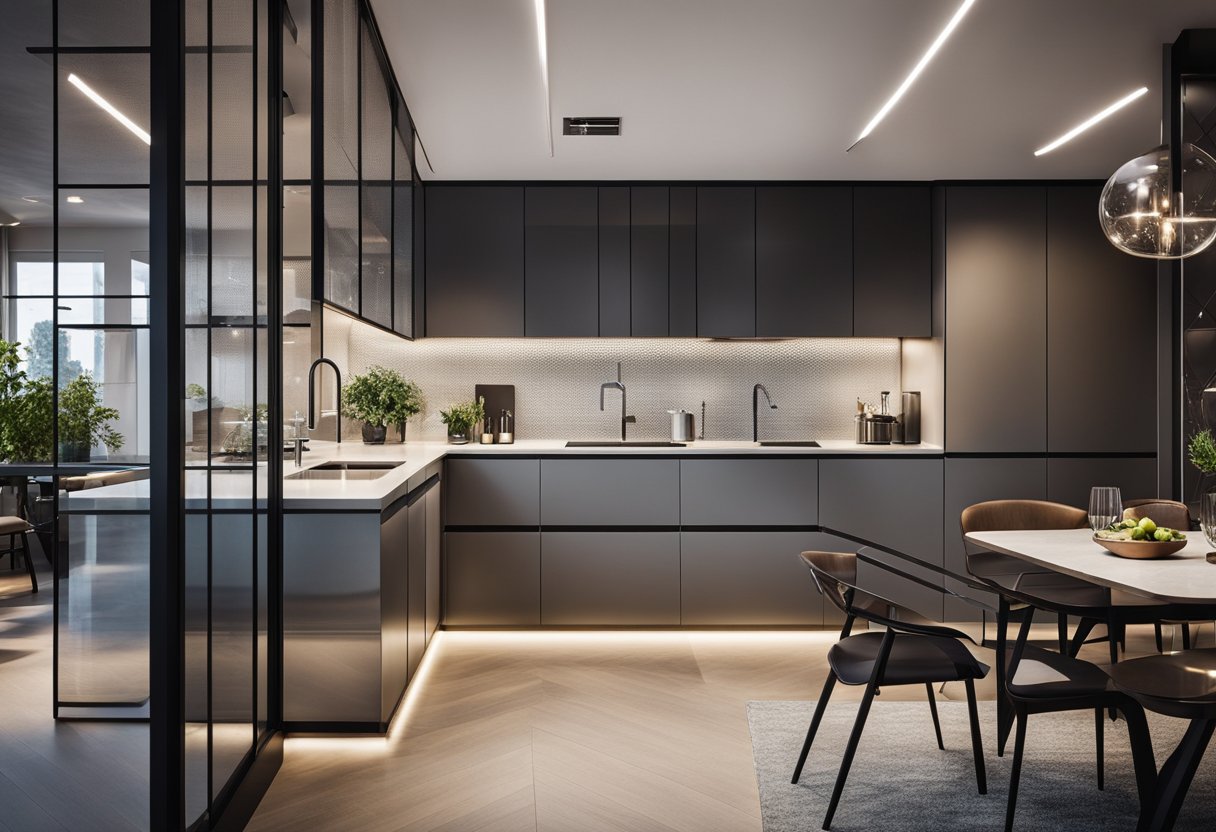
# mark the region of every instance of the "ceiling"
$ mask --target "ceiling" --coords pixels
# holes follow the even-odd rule
[[[1162,47],[1183,29],[1216,27],[1216,2],[1204,0],[978,0],[932,63],[882,124],[852,152],[845,152],[957,9],[956,0],[546,0],[554,151],[549,154],[533,0],[371,0],[386,47],[434,170],[422,169],[426,179],[939,179],[1106,178],[1119,164],[1159,143]],[[1141,85],[1151,92],[1082,136],[1041,158],[1032,152]],[[620,137],[562,137],[562,116],[621,116]]]

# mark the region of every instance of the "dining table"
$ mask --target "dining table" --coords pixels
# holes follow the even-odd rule
[[[1120,592],[1132,604],[1137,598],[1201,608],[1205,618],[1216,618],[1216,554],[1200,532],[1188,534],[1186,546],[1165,558],[1137,559],[1117,556],[1098,543],[1089,529],[1027,530],[971,532],[965,536],[973,545],[1024,561],[1031,566],[1069,576],[1110,588],[1114,597]],[[1179,783],[1173,773],[1188,768],[1192,771],[1205,752],[1212,730],[1208,719],[1194,718],[1186,734],[1160,769],[1156,793],[1151,805],[1142,805],[1138,830],[1166,830],[1172,828],[1174,817],[1191,783],[1188,777],[1181,786],[1182,793],[1178,794]]]

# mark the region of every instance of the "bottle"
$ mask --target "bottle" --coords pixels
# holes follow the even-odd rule
[[[513,444],[514,440],[514,417],[510,410],[503,409],[500,413],[496,442],[500,444]]]

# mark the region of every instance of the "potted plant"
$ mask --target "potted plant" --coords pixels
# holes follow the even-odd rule
[[[372,366],[366,373],[354,376],[342,389],[342,411],[344,416],[363,421],[363,441],[368,444],[384,444],[388,424],[398,425],[401,441],[405,442],[405,428],[406,420],[420,411],[423,404],[421,390],[415,383],[404,378],[399,372],[379,366]]]
[[[467,444],[470,439],[470,434],[474,426],[485,418],[484,399],[480,397],[474,401],[455,404],[450,406],[448,410],[440,412],[440,419],[448,427],[448,441],[453,444]]]
[[[100,399],[101,386],[89,373],[85,372],[74,378],[61,389],[59,396],[59,424],[60,460],[66,462],[79,462],[88,461],[92,447],[102,444],[111,454],[120,449],[124,443],[124,437],[111,427],[110,423],[120,415],[117,409],[102,405]]]
[[[1216,474],[1216,440],[1209,429],[1204,429],[1192,436],[1188,444],[1188,458],[1191,464],[1197,468],[1203,476],[1201,483],[1208,480],[1212,475]],[[1201,521],[1205,523],[1216,518],[1203,518],[1206,504],[1205,492],[1201,492],[1198,505],[1191,505],[1192,516],[1199,516]]]

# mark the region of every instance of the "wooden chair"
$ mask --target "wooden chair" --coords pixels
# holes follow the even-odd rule
[[[1136,499],[1124,501],[1124,518],[1139,520],[1145,517],[1152,519],[1156,525],[1186,532],[1192,528],[1192,520],[1187,504],[1176,501],[1151,498],[1149,499]],[[1167,620],[1154,623],[1155,642],[1158,653],[1164,652],[1164,645],[1162,625],[1167,624],[1181,627],[1183,650],[1190,649],[1192,645],[1190,621],[1182,620]]]
[[[32,592],[37,593],[39,588],[37,579],[28,543],[28,533],[33,530],[33,526],[22,517],[14,516],[0,517],[0,537],[7,536],[10,542],[7,549],[0,550],[0,558],[7,553],[11,558],[15,569],[18,553],[24,557],[27,571],[31,582]],[[21,544],[19,548],[15,539],[20,536]]]

